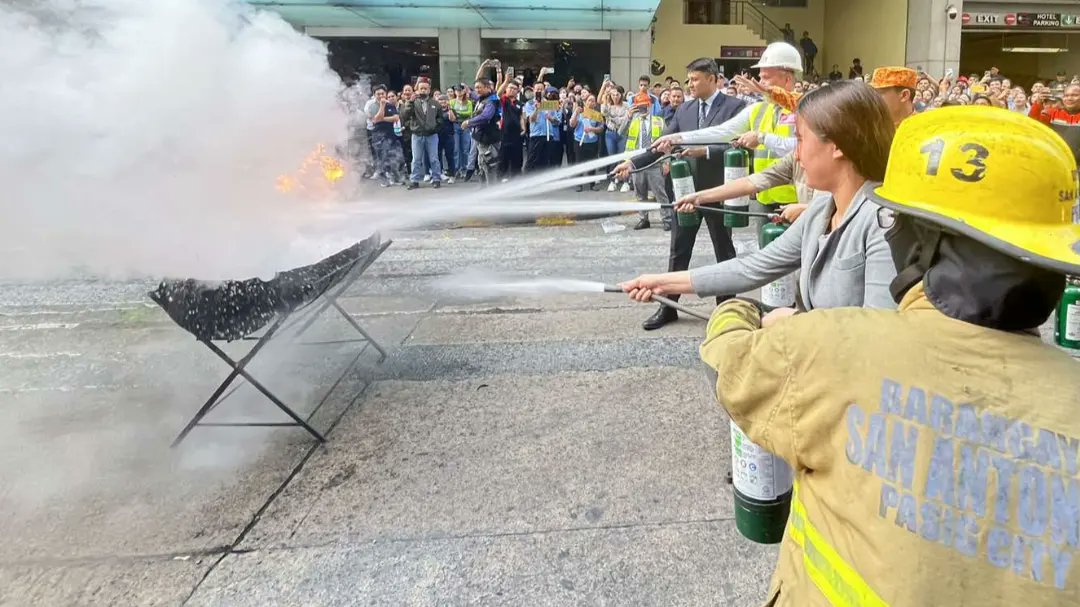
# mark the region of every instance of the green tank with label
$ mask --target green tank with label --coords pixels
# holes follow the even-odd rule
[[[1056,311],[1055,334],[1055,342],[1061,347],[1080,351],[1080,278],[1073,276],[1067,276],[1065,288]]]
[[[724,153],[724,162],[725,184],[731,183],[749,175],[749,155],[745,149],[732,147]],[[749,227],[749,216],[745,214],[749,211],[750,200],[748,195],[735,198],[724,201],[723,205],[725,210],[736,211],[736,213],[724,213],[723,220],[725,227],[732,228]]]
[[[672,187],[674,195],[674,202],[697,192],[695,186],[689,163],[684,160],[675,160],[670,163],[670,174],[672,181]],[[700,210],[690,213],[676,212],[678,226],[687,227],[700,226],[701,218]]]

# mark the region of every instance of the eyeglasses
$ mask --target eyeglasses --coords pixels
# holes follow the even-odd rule
[[[884,207],[880,207],[877,212],[877,222],[880,229],[890,229],[895,225],[896,217],[896,212],[891,209]]]

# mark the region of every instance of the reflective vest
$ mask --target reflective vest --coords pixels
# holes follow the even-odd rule
[[[793,114],[787,112],[775,104],[764,102],[759,102],[752,106],[750,119],[753,132],[771,133],[784,138],[794,137],[794,125]],[[789,204],[798,202],[798,197],[794,185],[780,185],[757,193],[757,201],[762,204]],[[762,144],[754,150],[753,173],[760,173],[780,160],[781,156],[775,154]]]
[[[626,151],[632,151],[638,149],[640,137],[640,126],[643,121],[639,118],[635,118],[630,123],[627,134]],[[664,126],[664,122],[663,118],[653,115],[651,119],[650,141],[656,141],[662,134]]]

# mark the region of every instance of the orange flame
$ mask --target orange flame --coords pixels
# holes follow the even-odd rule
[[[333,188],[335,184],[345,176],[345,168],[342,162],[334,156],[326,153],[324,144],[319,144],[303,161],[296,173],[291,175],[285,174],[278,176],[275,182],[275,188],[282,193],[289,193],[299,190],[309,191],[313,189],[325,190]],[[311,183],[312,167],[317,167],[322,179]]]

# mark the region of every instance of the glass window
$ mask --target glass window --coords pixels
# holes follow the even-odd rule
[[[724,24],[731,23],[731,0],[684,0],[684,24]]]

